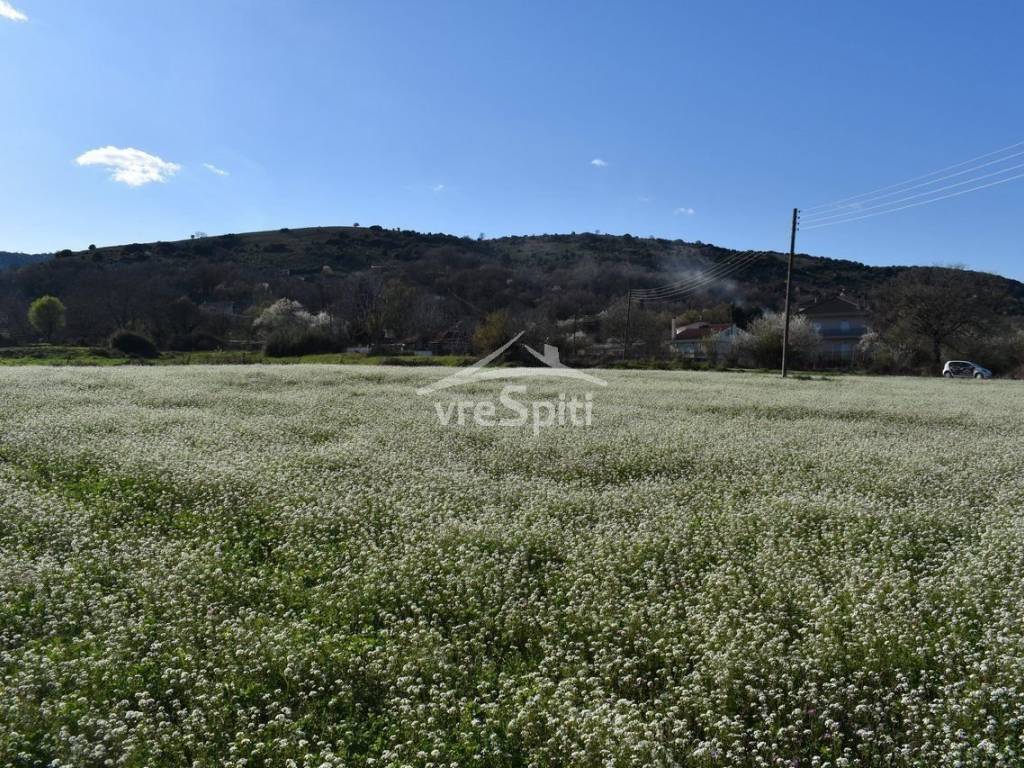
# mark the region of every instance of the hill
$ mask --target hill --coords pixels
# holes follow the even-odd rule
[[[52,258],[52,254],[30,254],[15,252],[10,252],[0,251],[0,271],[18,268],[22,266],[47,260]]]
[[[326,267],[334,273],[349,274],[370,269],[388,269],[414,277],[424,271],[421,266],[443,264],[446,269],[478,270],[496,267],[509,271],[554,273],[586,266],[626,279],[633,278],[633,288],[654,288],[704,270],[711,270],[741,259],[750,263],[729,275],[729,280],[710,286],[703,296],[732,297],[742,302],[749,296],[763,296],[768,305],[777,297],[779,280],[784,280],[786,254],[773,251],[737,251],[697,242],[586,233],[562,235],[515,236],[491,239],[478,239],[371,227],[323,227],[275,230],[166,242],[112,246],[84,252],[61,251],[57,256],[113,265],[147,262],[231,264],[254,270],[286,270],[293,276],[320,274]],[[910,267],[874,267],[852,261],[798,253],[795,262],[796,287],[805,299],[841,292],[865,297],[873,287]],[[1024,300],[1024,283],[995,276],[1015,296]]]
[[[421,344],[456,325],[470,330],[491,312],[504,311],[521,327],[576,324],[595,337],[621,334],[616,318],[624,314],[626,291],[696,280],[693,290],[672,300],[633,307],[640,334],[646,319],[650,334],[663,334],[665,314],[717,307],[741,315],[782,306],[787,255],[774,251],[740,252],[699,242],[581,233],[476,239],[404,230],[351,226],[277,230],[59,252],[54,259],[0,274],[0,314],[16,319],[31,298],[49,292],[68,304],[68,338],[92,343],[119,327],[139,327],[165,343],[200,332],[219,337],[245,338],[257,312],[282,296],[299,301],[313,313],[326,312],[352,343],[373,343],[385,338],[416,338]],[[842,292],[868,302],[877,288],[909,267],[871,267],[856,262],[799,254],[794,273],[797,304]],[[1003,277],[964,271],[964,280],[994,285],[1007,295],[1007,314],[1024,314],[1024,284]],[[16,321],[7,333],[19,336]]]

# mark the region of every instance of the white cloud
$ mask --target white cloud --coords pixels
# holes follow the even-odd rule
[[[678,216],[683,215],[687,216],[691,216],[695,214],[695,209],[688,207],[678,207],[673,210],[673,214]]]
[[[28,17],[23,13],[15,8],[6,0],[0,0],[0,16],[9,20],[19,22],[24,22],[28,20]]]
[[[594,167],[602,168],[608,166],[608,162],[603,159],[599,158],[595,158],[589,162]]]
[[[226,176],[230,175],[228,171],[222,169],[210,163],[203,163],[203,166],[209,171],[214,174],[218,176]]]
[[[178,172],[182,168],[178,164],[164,160],[156,156],[134,148],[119,148],[111,146],[86,151],[76,159],[76,163],[81,166],[99,165],[111,169],[111,176],[113,180],[135,187],[154,182],[164,182]]]
[[[442,192],[446,189],[446,185],[442,183],[438,183],[431,187],[433,192],[438,193]]]

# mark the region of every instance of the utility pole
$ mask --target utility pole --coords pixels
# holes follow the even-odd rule
[[[631,313],[631,298],[632,294],[631,287],[631,260],[630,255],[627,251],[626,257],[627,263],[627,305],[626,324],[623,354],[624,361],[629,358]]]
[[[798,224],[799,210],[794,208],[792,214],[791,236],[787,272],[785,300],[781,374],[784,379],[787,375],[787,356],[789,344],[789,331],[791,310],[792,277],[795,249],[795,243]]]
[[[631,291],[627,291],[627,304],[626,325],[623,355],[624,359],[628,359],[629,355],[630,339],[631,306]]]

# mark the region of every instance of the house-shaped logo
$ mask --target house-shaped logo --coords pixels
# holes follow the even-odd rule
[[[489,364],[499,357],[523,336],[522,331],[504,345],[473,364],[429,385],[416,389],[417,394],[422,396],[466,384],[482,381],[527,379],[544,377],[582,381],[598,386],[607,386],[606,381],[583,371],[567,367],[561,362],[558,348],[545,343],[543,355],[524,343],[525,350],[543,365],[535,367],[514,367],[486,368]]]

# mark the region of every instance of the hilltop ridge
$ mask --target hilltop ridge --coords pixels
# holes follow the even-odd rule
[[[327,269],[344,275],[374,268],[423,278],[418,265],[442,266],[446,270],[479,270],[538,271],[559,277],[583,265],[600,273],[603,279],[622,283],[617,289],[624,292],[627,281],[635,288],[654,288],[702,270],[725,269],[740,257],[749,262],[708,288],[697,297],[752,302],[773,307],[781,297],[779,290],[785,275],[786,254],[775,251],[739,251],[701,242],[593,233],[547,234],[479,239],[370,226],[332,226],[271,230],[160,242],[125,244],[78,252],[62,251],[57,257],[82,259],[105,264],[135,263],[155,260],[172,263],[193,260],[235,264],[243,268],[285,270],[291,275],[310,275]],[[858,262],[800,253],[796,256],[794,277],[798,294],[807,300],[841,292],[864,298],[879,284],[911,266],[869,266]],[[994,274],[990,276],[1024,305],[1024,283]],[[569,287],[557,282],[560,291]]]

